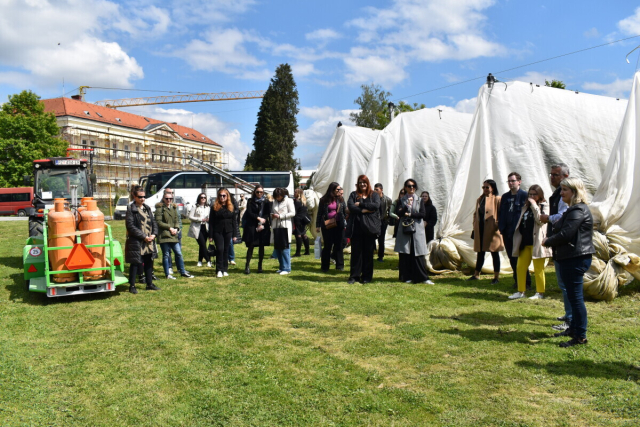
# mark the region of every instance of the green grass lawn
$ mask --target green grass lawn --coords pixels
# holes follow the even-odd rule
[[[128,293],[128,286],[120,286],[115,293],[54,299],[24,292],[21,256],[28,223],[0,221],[0,426],[216,426],[358,426],[595,426],[640,426],[640,350],[639,327],[640,295],[637,281],[622,290],[614,302],[589,302],[589,345],[564,349],[557,347],[562,338],[552,338],[552,327],[563,310],[553,270],[547,270],[547,299],[507,301],[513,280],[504,277],[498,286],[491,286],[489,275],[479,282],[465,282],[461,273],[434,277],[435,286],[398,283],[395,256],[375,265],[374,283],[347,285],[347,272],[320,273],[319,261],[310,256],[294,259],[290,276],[275,275],[276,260],[266,262],[266,274],[243,275],[245,245],[236,246],[237,265],[228,278],[216,279],[214,269],[196,267],[197,246],[192,238],[183,239],[185,259],[194,279],[164,280],[160,261],[155,263],[161,292]],[[124,222],[112,222],[115,235],[124,243]]]

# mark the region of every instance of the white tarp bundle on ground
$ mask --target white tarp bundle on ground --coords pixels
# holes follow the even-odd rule
[[[630,95],[625,117],[614,145],[600,185],[594,195],[590,208],[593,214],[596,231],[594,231],[594,243],[596,250],[591,269],[585,275],[585,293],[597,299],[613,300],[617,294],[619,286],[629,283],[634,277],[640,279],[640,216],[637,210],[640,205],[640,124],[640,73],[636,73]]]
[[[599,184],[626,109],[627,101],[547,87],[543,87],[521,82],[496,83],[493,89],[483,85],[479,92],[476,110],[442,217],[438,234],[443,239],[434,241],[430,246],[429,267],[434,271],[458,270],[463,261],[470,266],[475,266],[476,258],[471,237],[473,212],[477,198],[482,194],[481,183],[490,178],[496,181],[501,194],[509,190],[506,183],[509,172],[516,171],[522,175],[522,188],[526,190],[532,184],[541,185],[547,198],[552,194],[548,176],[550,165],[559,162],[569,164],[571,175],[584,179],[589,194],[593,194]],[[510,273],[511,269],[503,251],[502,273]],[[489,255],[482,271],[491,272],[493,268]]]

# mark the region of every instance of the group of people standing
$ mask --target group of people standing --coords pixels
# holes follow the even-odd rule
[[[560,345],[566,347],[586,343],[587,314],[583,294],[583,276],[591,264],[591,256],[595,251],[592,241],[593,218],[586,204],[587,198],[583,182],[579,178],[569,177],[569,166],[560,162],[550,168],[550,183],[556,189],[547,202],[541,185],[533,184],[525,191],[521,189],[521,176],[516,172],[509,173],[507,183],[510,190],[500,197],[495,180],[485,180],[482,185],[482,195],[477,199],[473,217],[472,237],[477,258],[475,272],[468,280],[478,280],[483,267],[487,251],[492,255],[494,277],[492,284],[498,284],[500,271],[500,252],[505,249],[512,268],[516,292],[508,298],[514,300],[526,297],[526,290],[531,288],[531,279],[528,269],[533,261],[536,292],[530,299],[544,299],[545,287],[544,267],[546,258],[553,258],[558,283],[563,295],[565,313],[557,319],[563,322],[552,327],[558,331],[555,336],[569,336],[571,340]]]

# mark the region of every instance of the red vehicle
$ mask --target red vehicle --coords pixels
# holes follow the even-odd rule
[[[28,212],[28,209],[32,207],[32,202],[34,193],[33,191],[33,187],[20,187],[16,188],[0,188],[0,215],[11,215],[26,216]]]

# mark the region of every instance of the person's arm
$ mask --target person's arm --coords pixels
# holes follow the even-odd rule
[[[363,199],[362,203],[360,203],[360,207],[369,211],[372,212],[379,210],[380,206],[380,197],[377,193],[373,192],[367,199]]]
[[[428,218],[427,219],[427,225],[431,226],[435,226],[437,222],[438,218],[437,211],[435,207],[436,206],[431,206],[431,207]]]
[[[232,234],[234,241],[241,238],[240,232],[239,231],[238,216],[235,212],[232,216]]]
[[[295,208],[293,202],[293,200],[289,198],[284,198],[285,204],[286,212],[280,214],[280,219],[283,220],[287,220],[292,219],[295,215]]]
[[[142,230],[136,226],[135,220],[135,216],[129,206],[126,213],[125,220],[126,228],[129,234],[129,236],[141,241],[143,241],[146,237]]]
[[[358,199],[357,194],[354,190],[350,195],[348,199],[347,206],[348,208],[350,213],[359,214],[360,214],[362,210],[362,206],[359,202],[359,204],[357,207],[355,204]]]
[[[150,214],[151,212],[149,211],[149,217],[152,224],[152,233],[151,235],[155,237],[156,236],[158,235],[159,231],[158,223],[155,220],[154,216]]]
[[[553,224],[557,222],[564,214],[568,208],[568,206],[561,198],[558,205],[558,213],[553,215],[549,215],[548,220],[549,222]]]
[[[396,212],[397,210],[397,203],[398,199],[397,199],[392,202],[391,207],[389,213],[390,217],[394,219],[394,220],[398,220],[398,216]]]
[[[190,210],[188,216],[189,220],[193,222],[201,222],[201,218],[196,217],[195,214],[197,206],[198,205],[194,205]]]
[[[584,213],[579,209],[573,209],[567,211],[560,231],[547,238],[543,245],[552,247],[570,243],[576,235],[581,224],[584,220]]]
[[[209,231],[208,229],[209,234],[209,238],[212,239],[213,237],[213,232],[215,221],[215,212],[212,205],[210,208],[209,219]]]
[[[172,226],[164,220],[163,215],[164,207],[157,207],[155,213],[155,220],[160,231],[161,230],[169,230]]]
[[[541,213],[541,210],[539,204],[538,206],[535,202],[530,205],[532,210],[535,223],[539,226],[542,226],[543,224],[540,217]]]
[[[499,209],[500,207],[499,217],[503,217],[504,219],[504,215],[508,215],[508,212],[503,212],[503,209],[506,210],[507,204],[505,203],[504,205],[500,204]],[[501,234],[504,234],[506,230],[504,229],[506,224],[506,220],[501,223],[500,222],[498,228]]]
[[[416,212],[412,210],[410,216],[415,219],[423,219],[423,221],[426,217],[426,208],[424,203],[420,197],[419,202],[419,208],[418,212]]]
[[[316,227],[317,231],[322,228],[321,227],[323,222],[323,204],[324,203],[320,202],[318,208],[318,212],[316,216]]]

